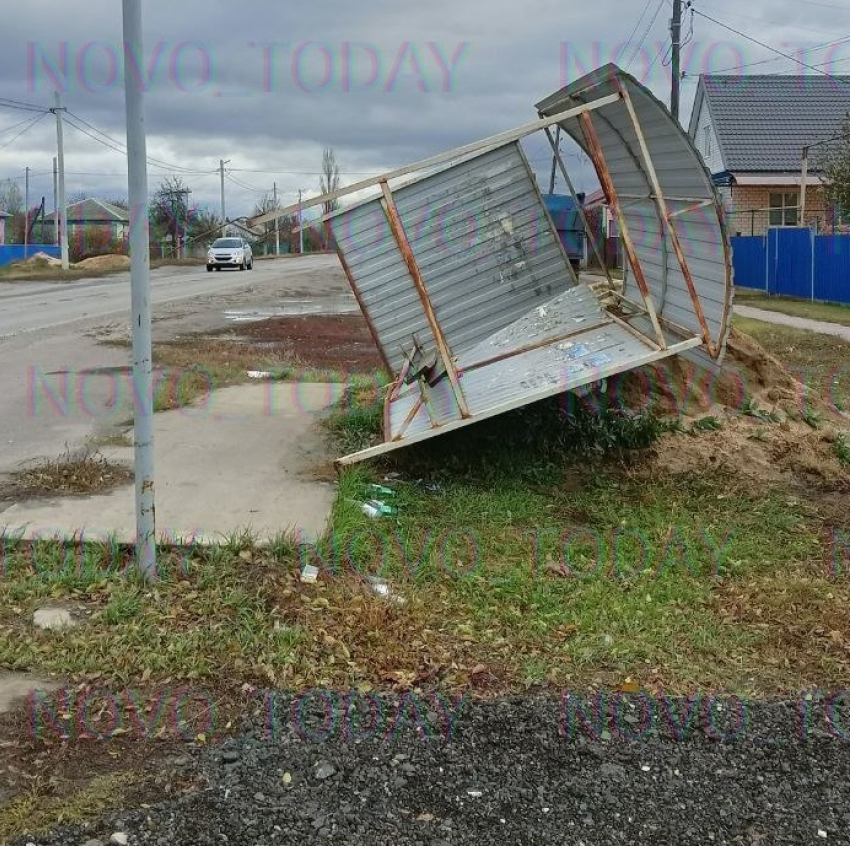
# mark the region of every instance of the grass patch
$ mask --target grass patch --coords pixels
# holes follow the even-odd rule
[[[842,465],[846,466],[850,466],[850,440],[846,434],[840,433],[837,438],[834,446],[836,455]]]
[[[756,339],[768,352],[780,359],[800,382],[823,399],[831,407],[838,411],[850,410],[850,343],[834,337],[804,330],[781,326],[737,316],[733,320],[736,328]]]
[[[106,492],[134,480],[133,470],[123,465],[110,463],[99,451],[86,450],[79,453],[66,452],[55,460],[43,461],[11,474],[8,481],[0,484],[0,499],[26,499],[57,495],[89,495]]]
[[[793,316],[832,323],[846,326],[850,326],[850,307],[838,304],[816,302],[788,297],[768,296],[762,293],[741,288],[736,288],[735,298],[741,304]]]
[[[52,796],[48,790],[35,790],[0,808],[0,843],[5,843],[11,838],[27,834],[36,835],[47,831],[59,825],[76,825],[85,823],[101,816],[109,810],[120,808],[129,791],[141,782],[141,777],[132,773],[95,777],[75,793],[66,797]]]
[[[386,377],[378,372],[371,376],[347,374],[333,369],[315,368],[300,364],[295,351],[278,345],[262,348],[257,345],[207,336],[199,336],[191,339],[158,344],[154,347],[154,363],[159,369],[154,397],[154,411],[163,411],[186,407],[209,396],[210,392],[221,388],[253,381],[248,375],[249,370],[270,373],[269,381],[286,381],[347,383],[354,387],[386,383]]]

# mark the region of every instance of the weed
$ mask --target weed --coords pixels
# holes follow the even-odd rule
[[[692,425],[692,430],[699,431],[715,431],[724,428],[722,423],[716,416],[710,415],[695,421]]]
[[[834,446],[835,452],[838,459],[841,464],[846,466],[850,466],[850,440],[845,433],[840,433],[836,439]]]
[[[812,428],[816,430],[820,428],[823,418],[823,414],[813,409],[807,408],[802,411],[801,417],[803,421]]]

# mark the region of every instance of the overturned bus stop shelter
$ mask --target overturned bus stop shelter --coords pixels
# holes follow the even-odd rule
[[[392,381],[384,402],[384,443],[339,460],[340,464],[353,463],[454,430],[557,394],[590,386],[616,374],[676,355],[685,355],[706,367],[721,365],[730,326],[733,289],[729,246],[720,204],[708,171],[684,131],[652,93],[616,66],[608,65],[539,102],[538,121],[312,200],[316,203],[372,186],[380,195],[324,217],[342,264]],[[574,139],[592,161],[610,207],[617,220],[629,272],[622,292],[612,292],[617,306],[604,308],[594,291],[577,278],[546,208],[519,140],[535,132],[545,131],[567,184],[573,186],[550,131],[555,124]],[[258,223],[290,210],[286,209],[256,219]],[[390,181],[402,177],[410,181],[391,187]]]

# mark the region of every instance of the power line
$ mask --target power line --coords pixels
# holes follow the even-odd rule
[[[614,62],[615,64],[619,62],[623,55],[629,47],[653,0],[647,0],[645,5],[627,40],[618,52]]]
[[[712,72],[715,74],[721,74],[733,71],[739,71],[745,68],[753,67],[782,61],[786,58],[784,56],[777,58],[771,58],[725,68]],[[820,44],[801,50],[800,53],[805,54],[850,42],[850,36],[844,36],[840,39]],[[842,62],[850,60],[850,58],[835,60],[835,63]],[[820,68],[829,63],[825,62],[820,65]]]
[[[627,71],[639,52],[656,21],[664,5],[667,0],[661,0],[652,18],[646,28],[640,40],[636,46],[626,66]]]
[[[4,129],[0,130],[0,134],[3,134],[7,132],[15,129],[31,121],[33,118],[27,118]]]
[[[0,107],[25,111],[44,113],[50,112],[48,111],[50,110],[40,106],[6,98],[0,98]]]
[[[122,149],[111,148],[126,155],[126,145],[121,141],[107,134],[89,122],[74,113],[67,113],[77,121],[96,133],[108,142],[121,148]],[[148,155],[148,162],[153,165],[160,168],[186,172],[192,172],[188,168],[161,160]],[[99,141],[106,146],[110,146],[103,141]],[[83,131],[80,127],[76,127],[79,131]],[[101,140],[97,138],[93,140]]]
[[[777,49],[715,19],[698,10],[694,10],[695,14],[699,15],[729,31],[766,49],[794,62],[802,67],[812,70],[836,81],[842,84],[850,84],[846,81],[827,72],[816,66],[804,62],[789,54],[784,53]]]
[[[7,149],[10,146],[19,138],[31,129],[49,114],[49,112],[44,112],[28,122],[26,126],[5,144],[0,147],[0,151]]]

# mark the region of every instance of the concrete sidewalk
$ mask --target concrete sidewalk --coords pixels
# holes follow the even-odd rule
[[[203,405],[155,415],[157,535],[167,539],[196,539],[201,542],[215,542],[239,530],[249,530],[262,542],[287,531],[297,531],[312,539],[324,533],[336,492],[328,451],[318,425],[319,416],[342,395],[343,385],[274,382],[233,387],[211,393]],[[93,540],[114,535],[127,543],[135,540],[134,485],[129,485],[103,495],[20,502],[0,513],[0,533],[21,534],[27,538],[81,535]],[[103,451],[110,460],[132,464],[133,451],[130,447]]]
[[[850,343],[850,326],[804,318],[764,309],[741,305],[734,305],[734,313],[746,318],[756,319],[762,321],[837,337]]]

